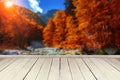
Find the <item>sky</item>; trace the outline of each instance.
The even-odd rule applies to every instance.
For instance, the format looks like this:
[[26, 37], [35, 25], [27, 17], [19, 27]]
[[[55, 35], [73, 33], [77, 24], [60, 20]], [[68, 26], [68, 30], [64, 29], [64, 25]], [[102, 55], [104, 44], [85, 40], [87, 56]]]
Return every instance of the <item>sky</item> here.
[[49, 10], [54, 9], [64, 10], [65, 9], [64, 2], [66, 0], [16, 0], [16, 4], [17, 4], [24, 7], [28, 8], [33, 11], [36, 12], [45, 13]]

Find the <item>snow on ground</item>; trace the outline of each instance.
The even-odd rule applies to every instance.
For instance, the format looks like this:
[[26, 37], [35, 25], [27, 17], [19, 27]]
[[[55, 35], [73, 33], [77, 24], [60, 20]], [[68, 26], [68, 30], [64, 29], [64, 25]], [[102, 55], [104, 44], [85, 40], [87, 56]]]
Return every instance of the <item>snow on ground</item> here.
[[13, 50], [7, 49], [3, 51], [0, 53], [0, 54], [5, 55], [19, 55], [26, 50]]

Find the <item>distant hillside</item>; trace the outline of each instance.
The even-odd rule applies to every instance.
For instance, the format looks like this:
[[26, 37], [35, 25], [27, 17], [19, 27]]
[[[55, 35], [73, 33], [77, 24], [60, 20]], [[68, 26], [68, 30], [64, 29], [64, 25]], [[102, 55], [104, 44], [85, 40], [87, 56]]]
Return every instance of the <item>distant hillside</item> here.
[[[19, 47], [19, 48], [23, 48], [30, 44], [32, 41], [37, 40], [41, 41], [42, 39], [42, 25], [44, 24], [40, 17], [40, 16], [33, 12], [23, 7], [22, 7], [15, 5], [14, 5], [10, 7], [6, 7], [5, 3], [1, 2], [0, 3], [0, 46], [7, 46], [5, 45], [10, 46], [12, 47], [13, 45]], [[2, 44], [4, 45], [1, 45]]]
[[56, 9], [51, 9], [53, 10], [49, 10], [47, 13], [43, 14], [38, 13], [40, 16], [41, 14], [41, 17], [45, 24], [46, 23], [47, 23], [49, 18], [53, 18], [55, 13], [59, 10]]
[[17, 6], [15, 7], [17, 11], [18, 9], [18, 12], [22, 15], [27, 17], [27, 18], [31, 20], [35, 20], [38, 24], [43, 25], [44, 25], [44, 23], [41, 18], [41, 15], [39, 15], [24, 7]]

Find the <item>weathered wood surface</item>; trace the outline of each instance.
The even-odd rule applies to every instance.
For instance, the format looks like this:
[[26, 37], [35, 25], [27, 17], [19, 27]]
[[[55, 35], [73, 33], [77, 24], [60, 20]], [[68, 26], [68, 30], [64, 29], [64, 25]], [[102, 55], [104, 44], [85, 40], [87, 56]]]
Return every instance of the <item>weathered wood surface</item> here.
[[5, 56], [1, 55], [0, 58], [0, 80], [120, 80], [120, 57], [119, 55], [113, 56], [112, 55], [108, 56], [100, 56], [96, 55], [92, 56], [55, 56], [36, 56], [38, 55], [32, 56], [22, 56], [24, 55], [18, 56]]

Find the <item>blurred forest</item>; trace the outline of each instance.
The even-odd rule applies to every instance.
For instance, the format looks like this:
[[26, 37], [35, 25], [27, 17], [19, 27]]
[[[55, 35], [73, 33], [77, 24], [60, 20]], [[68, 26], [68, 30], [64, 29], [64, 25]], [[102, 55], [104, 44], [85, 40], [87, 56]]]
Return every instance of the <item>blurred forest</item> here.
[[92, 50], [106, 48], [120, 48], [120, 36], [119, 38], [120, 32], [120, 9], [118, 9], [120, 2], [120, 1], [116, 0], [66, 0], [65, 2], [66, 10], [64, 11], [57, 11], [53, 19], [49, 19], [49, 21], [43, 32], [44, 43], [49, 46], [57, 47], [67, 49], [83, 49], [88, 50], [86, 49]]
[[15, 6], [13, 8], [7, 9], [4, 5], [4, 3], [0, 3], [0, 45], [4, 47], [8, 47], [8, 46], [12, 47], [16, 47], [24, 49], [33, 41], [36, 40], [41, 41], [47, 46], [52, 47], [56, 47], [62, 49], [80, 49], [88, 51], [93, 50], [107, 48], [114, 48], [119, 50], [120, 48], [120, 36], [119, 38], [120, 32], [120, 8], [119, 10], [120, 5], [120, 1], [118, 0], [65, 0], [65, 4], [66, 10], [64, 11], [60, 10], [55, 13], [54, 17], [49, 19], [48, 24], [44, 25], [44, 24], [41, 19], [40, 21], [41, 17], [40, 16], [28, 10], [22, 10], [19, 8]]

